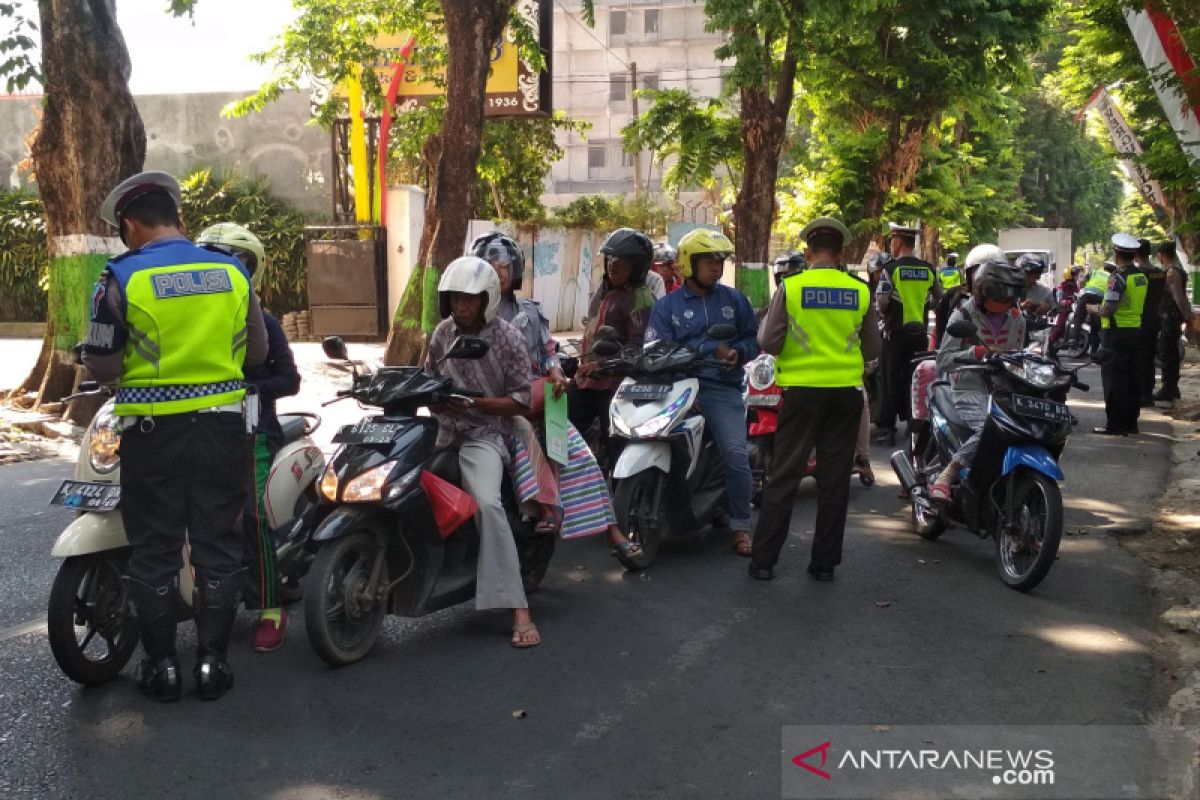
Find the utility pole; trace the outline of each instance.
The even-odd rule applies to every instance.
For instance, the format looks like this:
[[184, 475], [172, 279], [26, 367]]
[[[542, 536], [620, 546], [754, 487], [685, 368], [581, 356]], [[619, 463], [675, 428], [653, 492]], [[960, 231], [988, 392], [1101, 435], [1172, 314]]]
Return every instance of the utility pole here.
[[[639, 116], [637, 92], [638, 87], [637, 80], [637, 67], [636, 62], [630, 62], [631, 89], [630, 96], [630, 105], [631, 115], [634, 120]], [[641, 164], [641, 152], [640, 149], [633, 152], [634, 170], [634, 179], [635, 197], [640, 197], [642, 193]]]

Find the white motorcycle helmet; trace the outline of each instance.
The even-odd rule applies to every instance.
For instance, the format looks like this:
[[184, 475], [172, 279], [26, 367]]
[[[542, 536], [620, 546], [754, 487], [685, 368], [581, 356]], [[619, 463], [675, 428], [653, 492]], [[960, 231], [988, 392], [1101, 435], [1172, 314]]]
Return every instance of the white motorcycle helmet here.
[[246, 266], [256, 290], [260, 288], [266, 260], [265, 250], [261, 240], [245, 227], [232, 222], [223, 222], [212, 225], [201, 232], [195, 239], [196, 244], [238, 258]]
[[996, 244], [981, 244], [974, 247], [968, 254], [964, 263], [964, 269], [972, 269], [979, 266], [987, 261], [1005, 261], [1006, 258], [1002, 250]]
[[443, 319], [450, 316], [450, 293], [457, 292], [468, 294], [486, 294], [484, 313], [485, 324], [493, 321], [497, 314], [501, 296], [501, 290], [499, 278], [495, 270], [484, 260], [475, 256], [463, 256], [450, 263], [443, 273], [438, 286], [439, 306], [440, 314]]

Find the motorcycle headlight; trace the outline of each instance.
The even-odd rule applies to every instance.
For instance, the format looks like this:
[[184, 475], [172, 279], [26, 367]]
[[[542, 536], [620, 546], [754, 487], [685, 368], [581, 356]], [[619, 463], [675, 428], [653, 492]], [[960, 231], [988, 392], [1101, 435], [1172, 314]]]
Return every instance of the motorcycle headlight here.
[[1054, 386], [1058, 377], [1052, 364], [1027, 363], [1021, 364], [1005, 364], [1009, 371], [1026, 382], [1038, 388], [1047, 389]]
[[117, 429], [119, 419], [111, 413], [110, 406], [99, 412], [92, 421], [89, 442], [89, 460], [93, 470], [102, 474], [108, 474], [117, 469], [120, 463], [119, 451], [120, 435]]
[[333, 502], [337, 502], [337, 494], [338, 482], [332, 461], [330, 462], [322, 476], [319, 486], [320, 493], [328, 501]]
[[351, 503], [358, 502], [377, 502], [383, 499], [383, 489], [391, 472], [396, 465], [396, 460], [391, 460], [383, 463], [360, 474], [347, 483], [342, 494], [343, 502]]
[[674, 415], [667, 413], [662, 413], [654, 417], [633, 429], [633, 433], [636, 437], [643, 438], [655, 437], [659, 435], [668, 428], [673, 419]]
[[748, 379], [750, 386], [756, 390], [761, 391], [768, 389], [775, 382], [774, 358], [769, 355], [762, 355], [755, 359], [748, 367]]

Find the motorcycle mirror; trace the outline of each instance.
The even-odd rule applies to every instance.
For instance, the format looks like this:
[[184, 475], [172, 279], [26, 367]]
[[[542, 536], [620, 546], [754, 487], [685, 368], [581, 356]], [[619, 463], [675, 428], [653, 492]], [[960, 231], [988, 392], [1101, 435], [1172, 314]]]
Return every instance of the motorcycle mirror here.
[[613, 357], [619, 355], [621, 351], [620, 345], [615, 341], [607, 339], [600, 339], [592, 346], [591, 351], [592, 354], [603, 357]]
[[736, 340], [738, 331], [734, 325], [727, 323], [720, 323], [710, 327], [706, 332], [709, 337], [720, 342], [730, 342]]
[[325, 355], [331, 359], [340, 360], [349, 360], [348, 351], [344, 340], [339, 336], [329, 336], [322, 339], [322, 348]]
[[977, 327], [969, 320], [961, 319], [947, 326], [946, 332], [958, 339], [968, 339], [977, 335], [978, 331]]
[[479, 360], [487, 354], [490, 348], [489, 343], [479, 337], [465, 336], [460, 336], [455, 339], [447, 353], [443, 356], [443, 360], [450, 359]]
[[595, 335], [598, 340], [606, 340], [619, 343], [621, 339], [619, 332], [611, 326], [604, 325], [598, 328]]

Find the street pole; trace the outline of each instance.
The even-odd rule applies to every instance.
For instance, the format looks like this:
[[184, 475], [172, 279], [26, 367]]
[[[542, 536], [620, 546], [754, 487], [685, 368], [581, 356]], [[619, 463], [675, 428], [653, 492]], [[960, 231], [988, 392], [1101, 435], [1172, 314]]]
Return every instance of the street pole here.
[[[630, 69], [631, 81], [630, 106], [632, 119], [636, 120], [639, 114], [638, 108], [637, 89], [637, 67], [636, 62], [630, 62]], [[641, 151], [639, 149], [634, 151], [633, 155], [634, 159], [634, 179], [635, 197], [640, 197], [642, 193], [642, 183], [640, 170], [641, 166]]]

